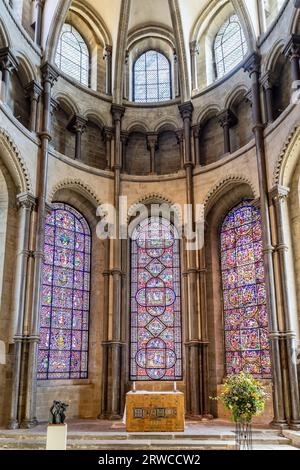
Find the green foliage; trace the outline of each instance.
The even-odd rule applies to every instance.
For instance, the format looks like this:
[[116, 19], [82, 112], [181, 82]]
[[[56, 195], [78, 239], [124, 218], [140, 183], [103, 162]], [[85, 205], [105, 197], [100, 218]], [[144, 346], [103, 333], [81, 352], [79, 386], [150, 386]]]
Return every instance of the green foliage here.
[[242, 420], [248, 422], [252, 420], [253, 416], [257, 416], [263, 412], [267, 399], [270, 397], [265, 388], [260, 381], [256, 380], [251, 374], [242, 372], [240, 374], [229, 376], [225, 382], [223, 391], [220, 396], [212, 399], [221, 401], [224, 405], [225, 408], [231, 411], [234, 421], [238, 421]]

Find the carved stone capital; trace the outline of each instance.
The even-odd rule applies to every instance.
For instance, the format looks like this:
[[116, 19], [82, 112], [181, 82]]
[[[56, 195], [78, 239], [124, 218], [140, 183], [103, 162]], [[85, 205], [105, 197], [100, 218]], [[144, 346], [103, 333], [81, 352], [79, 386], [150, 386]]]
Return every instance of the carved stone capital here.
[[82, 134], [86, 129], [87, 122], [88, 122], [86, 118], [77, 114], [75, 114], [71, 119], [68, 125], [68, 128], [71, 132], [80, 133]]
[[260, 72], [261, 60], [261, 56], [256, 52], [254, 52], [245, 63], [244, 66], [244, 71], [249, 73], [250, 77], [251, 77], [253, 73], [255, 73], [259, 74]]
[[194, 108], [193, 103], [189, 101], [179, 105], [179, 109], [181, 116], [183, 120], [188, 119], [192, 120], [192, 116]]
[[110, 45], [106, 45], [104, 51], [104, 53], [103, 58], [107, 60], [107, 61], [111, 60], [112, 56], [112, 46]]
[[198, 43], [195, 39], [194, 41], [190, 42], [190, 52], [192, 56], [198, 55], [199, 53], [199, 48]]
[[176, 129], [176, 133], [177, 143], [179, 144], [183, 142], [184, 138], [184, 134], [182, 129], [178, 129], [177, 131]]
[[194, 138], [197, 139], [199, 138], [201, 130], [201, 126], [202, 125], [198, 124], [192, 127], [192, 129]]
[[113, 129], [109, 127], [104, 127], [103, 130], [103, 134], [105, 142], [110, 141], [112, 141], [113, 137]]
[[38, 101], [38, 100], [42, 93], [42, 87], [40, 83], [35, 80], [33, 80], [24, 87], [26, 94], [30, 99]]
[[156, 133], [148, 133], [147, 136], [147, 145], [149, 150], [153, 150], [152, 149], [156, 150], [158, 147], [158, 134]]
[[127, 145], [129, 136], [129, 133], [124, 131], [122, 131], [121, 134], [120, 138], [122, 143], [125, 145]]
[[229, 109], [225, 109], [219, 113], [217, 117], [219, 123], [223, 128], [227, 126], [227, 127], [231, 127], [235, 125], [238, 121], [237, 118], [233, 112]]
[[276, 80], [273, 72], [272, 71], [268, 71], [264, 73], [265, 74], [261, 77], [260, 82], [261, 84], [265, 90], [270, 89], [272, 89], [275, 84], [276, 84]]
[[19, 69], [18, 68], [18, 62], [14, 55], [9, 47], [5, 47], [5, 48], [0, 49], [0, 67], [1, 69], [10, 71]]
[[114, 121], [121, 121], [121, 120], [125, 113], [125, 107], [116, 104], [112, 104], [111, 109], [111, 111]]
[[20, 193], [16, 196], [17, 202], [17, 207], [20, 208], [25, 208], [31, 210], [35, 207], [36, 203], [36, 198], [30, 193], [24, 192], [26, 193]]
[[286, 187], [279, 185], [275, 185], [270, 192], [270, 196], [274, 202], [276, 204], [286, 201], [289, 195], [290, 191], [290, 189]]
[[292, 34], [289, 39], [283, 51], [286, 56], [291, 60], [295, 58], [300, 58], [300, 35]]
[[57, 80], [59, 76], [59, 73], [56, 67], [55, 67], [48, 62], [45, 62], [41, 67], [42, 79], [44, 83], [47, 82], [52, 86]]

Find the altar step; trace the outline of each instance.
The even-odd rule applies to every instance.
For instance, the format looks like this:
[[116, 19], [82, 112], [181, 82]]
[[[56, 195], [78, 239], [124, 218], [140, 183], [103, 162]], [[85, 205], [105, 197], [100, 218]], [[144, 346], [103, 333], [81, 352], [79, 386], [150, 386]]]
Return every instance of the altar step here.
[[[132, 434], [111, 432], [99, 433], [72, 433], [68, 434], [68, 450], [166, 450], [235, 450], [234, 434], [229, 432], [217, 433], [218, 432], [200, 434], [192, 433], [152, 433], [146, 434], [140, 433]], [[46, 438], [45, 434], [32, 433], [24, 431], [19, 431], [15, 432], [11, 431], [0, 431], [0, 450], [44, 450], [46, 445]], [[272, 431], [253, 432], [253, 448], [259, 450], [300, 450], [292, 445], [292, 441], [276, 432]]]

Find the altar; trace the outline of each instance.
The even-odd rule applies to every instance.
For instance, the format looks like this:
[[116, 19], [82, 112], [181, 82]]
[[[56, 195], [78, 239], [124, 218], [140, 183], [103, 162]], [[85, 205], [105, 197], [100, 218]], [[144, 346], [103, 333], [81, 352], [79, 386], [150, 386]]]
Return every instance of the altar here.
[[126, 394], [126, 409], [125, 413], [126, 419], [126, 432], [184, 432], [184, 394], [178, 391], [170, 392], [131, 391]]

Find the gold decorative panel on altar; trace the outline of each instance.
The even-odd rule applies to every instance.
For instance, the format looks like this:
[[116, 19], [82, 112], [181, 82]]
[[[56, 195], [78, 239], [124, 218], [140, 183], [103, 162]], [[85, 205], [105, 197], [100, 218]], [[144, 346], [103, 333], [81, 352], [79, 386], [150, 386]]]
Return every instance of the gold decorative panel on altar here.
[[184, 432], [184, 394], [179, 392], [146, 392], [138, 391], [136, 392], [129, 392], [126, 397], [126, 432]]

